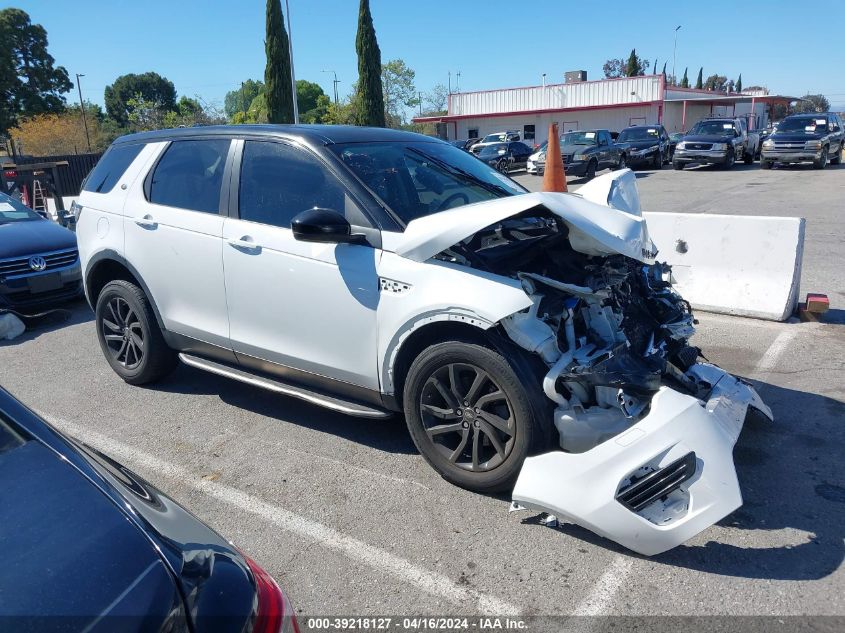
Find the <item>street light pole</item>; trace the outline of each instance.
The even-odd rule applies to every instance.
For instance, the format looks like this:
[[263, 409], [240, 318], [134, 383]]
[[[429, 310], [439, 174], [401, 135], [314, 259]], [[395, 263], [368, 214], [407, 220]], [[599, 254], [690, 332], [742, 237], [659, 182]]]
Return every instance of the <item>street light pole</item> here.
[[678, 30], [681, 29], [681, 25], [678, 25], [675, 29], [674, 37], [673, 56], [673, 68], [672, 73], [673, 81], [677, 81], [676, 72], [676, 56], [677, 38]]
[[297, 91], [293, 58], [292, 37], [290, 13], [288, 0], [285, 0], [286, 11], [287, 15], [287, 25], [289, 44], [290, 71], [293, 96], [293, 102], [294, 124], [299, 124], [299, 116], [297, 98]]
[[76, 76], [76, 80], [78, 89], [81, 112], [86, 136], [87, 147], [89, 152], [91, 152], [90, 138], [87, 124], [87, 120], [85, 111], [84, 102], [82, 98], [80, 79], [80, 77], [84, 77], [86, 75], [77, 73]]
[[338, 97], [338, 88], [337, 88], [339, 81], [337, 78], [336, 72], [333, 70], [323, 70], [320, 72], [328, 73], [332, 73], [334, 77], [333, 82], [334, 99], [336, 106], [339, 100]]
[[451, 82], [451, 71], [448, 71], [448, 94], [452, 95]]

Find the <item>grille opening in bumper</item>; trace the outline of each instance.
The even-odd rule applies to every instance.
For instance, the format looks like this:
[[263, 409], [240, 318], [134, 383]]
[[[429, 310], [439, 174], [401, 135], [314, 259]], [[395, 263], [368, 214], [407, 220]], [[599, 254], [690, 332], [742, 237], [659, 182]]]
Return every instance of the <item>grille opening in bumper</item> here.
[[696, 468], [696, 457], [695, 452], [690, 452], [681, 458], [664, 467], [650, 473], [627, 486], [617, 493], [616, 500], [631, 511], [639, 512], [654, 502], [667, 496], [672, 492], [676, 490], [686, 481], [694, 476]]

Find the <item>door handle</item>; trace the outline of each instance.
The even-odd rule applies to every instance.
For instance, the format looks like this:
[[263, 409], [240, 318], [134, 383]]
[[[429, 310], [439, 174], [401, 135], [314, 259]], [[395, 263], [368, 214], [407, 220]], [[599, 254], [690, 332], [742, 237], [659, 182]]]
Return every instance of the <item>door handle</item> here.
[[141, 218], [135, 220], [136, 225], [145, 228], [153, 229], [157, 228], [157, 224], [151, 215], [147, 214]]
[[249, 250], [253, 251], [260, 250], [260, 245], [256, 244], [251, 236], [244, 236], [239, 239], [232, 239], [228, 240], [228, 244], [234, 248], [238, 249]]

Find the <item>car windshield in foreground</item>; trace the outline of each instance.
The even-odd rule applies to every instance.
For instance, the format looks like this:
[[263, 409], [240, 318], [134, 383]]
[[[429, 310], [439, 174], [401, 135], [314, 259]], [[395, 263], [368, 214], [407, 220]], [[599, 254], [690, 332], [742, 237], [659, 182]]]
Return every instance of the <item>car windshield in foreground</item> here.
[[0, 224], [4, 224], [13, 222], [39, 220], [43, 218], [42, 217], [17, 200], [6, 194], [0, 193]]
[[417, 218], [448, 209], [527, 192], [521, 186], [464, 151], [442, 142], [413, 141], [409, 142], [382, 142], [341, 144], [330, 146], [350, 171], [378, 196], [401, 221], [406, 224]]
[[650, 140], [659, 141], [659, 131], [655, 128], [634, 128], [623, 130], [620, 134], [617, 140], [620, 142], [626, 142]]
[[797, 118], [785, 119], [777, 126], [777, 133], [805, 133], [810, 134], [823, 133], [827, 131], [827, 120], [822, 117], [801, 117]]
[[585, 132], [574, 132], [566, 133], [561, 139], [561, 145], [593, 145], [597, 143], [597, 133], [587, 131]]
[[732, 134], [734, 129], [733, 124], [729, 121], [705, 121], [697, 124], [693, 127], [690, 133], [692, 135], [712, 135], [723, 136]]

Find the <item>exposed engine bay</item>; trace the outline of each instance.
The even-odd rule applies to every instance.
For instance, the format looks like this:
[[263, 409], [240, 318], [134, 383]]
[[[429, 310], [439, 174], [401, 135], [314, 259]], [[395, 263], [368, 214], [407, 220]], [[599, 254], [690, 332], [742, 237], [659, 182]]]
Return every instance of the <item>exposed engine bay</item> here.
[[698, 385], [684, 374], [697, 360], [701, 350], [688, 344], [695, 323], [691, 308], [670, 286], [668, 266], [658, 263], [647, 265], [622, 255], [590, 256], [575, 251], [568, 242], [568, 227], [561, 219], [545, 210], [534, 210], [502, 221], [478, 233], [439, 257], [500, 274], [516, 275], [533, 302], [532, 307], [500, 322], [510, 338], [522, 347], [541, 356], [550, 369], [543, 382], [544, 393], [556, 404], [555, 421], [563, 450], [581, 453], [623, 431], [648, 412], [651, 398], [663, 383], [695, 396], [708, 385]]
[[751, 407], [772, 420], [771, 412], [750, 384], [705, 361], [700, 349], [688, 343], [696, 323], [690, 305], [671, 287], [669, 267], [659, 262], [640, 211], [635, 176], [627, 169], [594, 180], [575, 194], [529, 194], [509, 199], [518, 212], [495, 208], [499, 217], [438, 254], [435, 259], [518, 280], [531, 302], [529, 307], [500, 320], [497, 325], [516, 345], [540, 357], [547, 367], [541, 390], [554, 405], [553, 421], [558, 433], [559, 449], [526, 458], [512, 493], [513, 509], [533, 509], [549, 515], [541, 522], [553, 526], [559, 519], [576, 523], [642, 554], [653, 555], [679, 545], [739, 507], [743, 503], [731, 452]]

